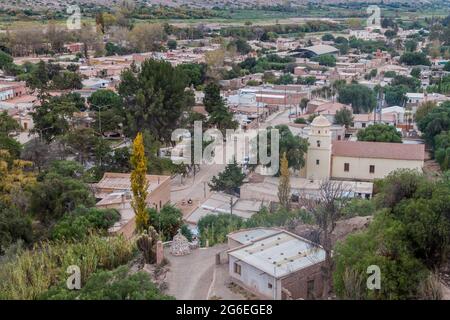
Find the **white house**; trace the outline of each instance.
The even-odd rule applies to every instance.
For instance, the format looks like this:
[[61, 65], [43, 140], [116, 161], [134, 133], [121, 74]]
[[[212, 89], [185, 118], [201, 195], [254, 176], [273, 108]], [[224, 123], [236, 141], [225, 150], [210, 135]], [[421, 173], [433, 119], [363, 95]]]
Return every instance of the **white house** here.
[[103, 89], [108, 87], [111, 82], [112, 81], [104, 79], [98, 78], [90, 78], [82, 81], [83, 87], [83, 88], [94, 89]]
[[228, 251], [229, 265], [229, 274], [233, 282], [237, 283], [262, 298], [275, 300], [288, 299], [302, 299], [320, 297], [323, 286], [321, 271], [321, 267], [325, 259], [325, 252], [323, 248], [305, 239], [284, 230], [257, 228], [259, 229], [242, 230], [228, 235], [229, 242], [233, 243], [233, 248]]
[[398, 121], [398, 123], [404, 123], [405, 119], [404, 117], [405, 113], [405, 109], [404, 107], [396, 106], [390, 106], [392, 107], [388, 107], [381, 109], [381, 114], [395, 114]]

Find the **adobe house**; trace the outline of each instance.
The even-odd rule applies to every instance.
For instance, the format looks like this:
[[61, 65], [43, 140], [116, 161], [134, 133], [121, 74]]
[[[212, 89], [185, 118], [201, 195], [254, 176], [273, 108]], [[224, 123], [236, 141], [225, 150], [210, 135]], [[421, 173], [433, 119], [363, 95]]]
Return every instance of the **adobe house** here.
[[[112, 234], [123, 234], [126, 238], [130, 238], [133, 234], [135, 230], [135, 216], [133, 208], [131, 206], [132, 195], [130, 178], [132, 174], [124, 173], [109, 173], [108, 171], [98, 183], [92, 185], [96, 199], [99, 199], [96, 205], [97, 208], [110, 208], [117, 209], [121, 215], [121, 220], [108, 230]], [[155, 208], [158, 212], [165, 204], [170, 203], [171, 184], [170, 181], [170, 176], [154, 175], [147, 175], [147, 180], [149, 183], [147, 201], [147, 208]]]

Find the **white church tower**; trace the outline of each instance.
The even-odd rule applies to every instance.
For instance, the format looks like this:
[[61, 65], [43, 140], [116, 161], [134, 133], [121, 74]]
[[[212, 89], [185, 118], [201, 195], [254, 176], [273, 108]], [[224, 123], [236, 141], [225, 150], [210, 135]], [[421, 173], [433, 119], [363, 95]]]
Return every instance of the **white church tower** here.
[[318, 180], [328, 179], [331, 175], [331, 160], [332, 146], [331, 129], [331, 124], [327, 118], [321, 115], [320, 115], [315, 118], [311, 124], [311, 127], [308, 138], [309, 144], [307, 155], [306, 177], [309, 179]]

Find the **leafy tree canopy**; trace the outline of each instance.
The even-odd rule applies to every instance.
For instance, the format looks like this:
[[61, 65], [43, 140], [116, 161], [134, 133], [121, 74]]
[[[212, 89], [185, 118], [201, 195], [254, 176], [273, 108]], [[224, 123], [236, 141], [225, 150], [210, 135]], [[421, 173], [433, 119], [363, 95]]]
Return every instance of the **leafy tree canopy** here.
[[121, 82], [118, 88], [118, 92], [125, 102], [127, 106], [125, 111], [126, 121], [125, 131], [130, 136], [135, 136], [138, 131], [149, 130], [154, 137], [161, 141], [169, 143], [171, 140], [171, 135], [174, 129], [178, 128], [182, 114], [192, 106], [187, 103], [188, 93], [184, 90], [188, 84], [188, 77], [179, 69], [173, 68], [169, 62], [162, 62], [154, 60], [146, 60], [142, 65], [139, 73], [135, 74], [132, 70], [128, 70], [122, 73], [121, 78]]
[[369, 112], [375, 108], [376, 104], [376, 99], [374, 91], [367, 87], [363, 85], [357, 84], [352, 84], [348, 85], [344, 85], [337, 90], [339, 95], [338, 99], [340, 103], [351, 104], [354, 112], [355, 114]]
[[228, 164], [225, 168], [225, 170], [212, 178], [210, 183], [207, 183], [212, 191], [223, 191], [231, 194], [235, 192], [242, 184], [245, 177], [245, 174], [242, 173], [242, 169], [237, 163], [235, 159], [234, 159], [233, 163]]
[[402, 142], [402, 137], [395, 127], [387, 124], [376, 123], [365, 128], [357, 132], [357, 136], [359, 141], [387, 142], [400, 143]]

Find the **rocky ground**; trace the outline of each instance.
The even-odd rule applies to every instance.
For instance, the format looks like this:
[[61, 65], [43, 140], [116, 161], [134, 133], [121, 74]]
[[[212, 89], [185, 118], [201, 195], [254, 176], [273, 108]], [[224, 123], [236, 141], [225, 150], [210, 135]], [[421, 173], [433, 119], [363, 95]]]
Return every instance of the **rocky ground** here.
[[[361, 231], [367, 228], [373, 217], [372, 216], [362, 217], [359, 216], [348, 219], [342, 220], [337, 222], [335, 229], [332, 235], [332, 239], [333, 243], [344, 240], [348, 235]], [[318, 230], [317, 226], [307, 225], [303, 224], [299, 224], [291, 231], [298, 235], [307, 239], [311, 241], [317, 242], [317, 234]]]

